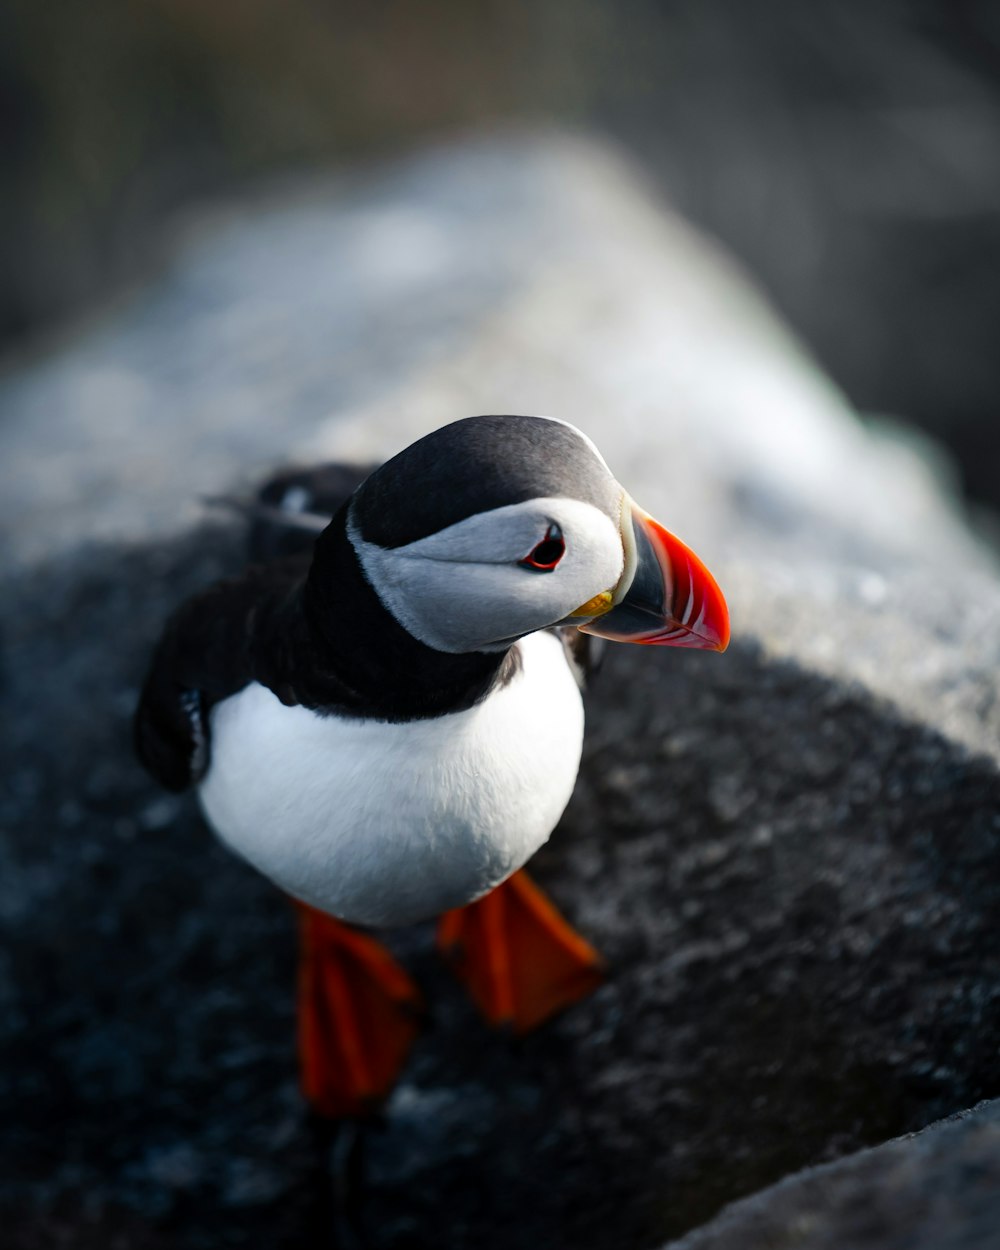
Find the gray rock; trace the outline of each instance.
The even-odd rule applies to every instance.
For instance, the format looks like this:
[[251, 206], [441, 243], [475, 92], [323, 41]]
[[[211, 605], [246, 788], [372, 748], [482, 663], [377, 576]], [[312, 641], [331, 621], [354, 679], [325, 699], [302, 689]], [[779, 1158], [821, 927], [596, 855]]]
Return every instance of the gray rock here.
[[579, 141], [505, 139], [453, 148], [221, 215], [187, 240], [169, 274], [59, 352], [9, 372], [0, 389], [0, 509], [8, 532], [2, 594], [3, 789], [0, 793], [0, 1083], [0, 1211], [11, 1247], [317, 1245], [317, 1156], [300, 1114], [293, 1062], [294, 931], [284, 901], [208, 838], [192, 799], [166, 800], [131, 761], [127, 722], [150, 645], [172, 604], [241, 561], [239, 529], [197, 513], [198, 494], [235, 489], [280, 459], [389, 453], [432, 425], [475, 411], [550, 411], [586, 427], [635, 496], [694, 545], [717, 571], [733, 605], [734, 643], [726, 657], [618, 647], [590, 701], [584, 772], [562, 825], [534, 868], [561, 906], [608, 957], [614, 970], [602, 991], [519, 1045], [487, 1032], [437, 962], [426, 926], [393, 938], [434, 1005], [434, 1020], [369, 1146], [368, 1219], [374, 1245], [645, 1247], [682, 1235], [740, 1196], [996, 1095], [1000, 1015], [1000, 698], [1000, 588], [993, 560], [966, 531], [931, 460], [897, 433], [864, 429], [723, 257], [647, 197], [615, 155]]
[[943, 1250], [992, 1250], [998, 1242], [997, 1194], [1000, 1189], [1000, 1103], [995, 1100], [932, 1126], [917, 1135], [855, 1154], [835, 1163], [805, 1171], [758, 1195], [734, 1205], [708, 1226], [672, 1244], [668, 1250]]

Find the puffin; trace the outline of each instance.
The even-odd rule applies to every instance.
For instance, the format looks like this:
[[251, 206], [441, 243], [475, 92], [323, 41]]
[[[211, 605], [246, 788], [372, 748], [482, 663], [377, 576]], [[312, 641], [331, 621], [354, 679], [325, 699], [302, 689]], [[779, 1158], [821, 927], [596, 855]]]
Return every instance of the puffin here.
[[379, 930], [437, 918], [437, 946], [488, 1022], [521, 1035], [594, 990], [605, 974], [599, 953], [564, 918], [523, 867], [554, 831], [575, 786], [584, 733], [582, 688], [603, 640], [724, 651], [729, 641], [729, 614], [719, 586], [697, 555], [628, 496], [589, 437], [564, 420], [522, 415], [483, 415], [455, 421], [421, 438], [370, 473], [332, 465], [274, 478], [253, 507], [256, 562], [183, 603], [168, 621], [152, 656], [133, 724], [141, 764], [169, 791], [194, 787], [207, 823], [222, 842], [290, 896], [299, 915], [298, 1051], [302, 1091], [313, 1113], [333, 1121], [377, 1113], [396, 1083], [425, 1015], [421, 990], [377, 936]]

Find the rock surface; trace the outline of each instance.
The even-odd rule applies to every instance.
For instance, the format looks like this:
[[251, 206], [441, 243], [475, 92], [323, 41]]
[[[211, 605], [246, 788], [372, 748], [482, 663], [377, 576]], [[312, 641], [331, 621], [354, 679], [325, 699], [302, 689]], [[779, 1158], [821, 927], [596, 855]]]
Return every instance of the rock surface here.
[[1000, 1102], [993, 1101], [934, 1125], [914, 1136], [850, 1156], [843, 1161], [808, 1170], [759, 1195], [734, 1205], [710, 1225], [671, 1245], [668, 1250], [852, 1250], [980, 1250], [997, 1243], [997, 1194], [1000, 1189]]
[[9, 372], [0, 386], [0, 512], [6, 533], [2, 603], [3, 780], [0, 891], [0, 1079], [4, 1084], [0, 1208], [11, 1247], [319, 1245], [316, 1151], [303, 1123], [292, 1068], [294, 932], [283, 900], [208, 838], [192, 800], [161, 795], [130, 760], [128, 719], [150, 645], [173, 603], [241, 561], [238, 528], [201, 515], [199, 495], [233, 490], [287, 458], [387, 455], [433, 425], [476, 411], [550, 411], [587, 429], [633, 494], [695, 546], [718, 574], [733, 607], [734, 643], [726, 657], [617, 648], [590, 700], [584, 769], [568, 814], [535, 869], [560, 904], [609, 958], [614, 972], [600, 993], [517, 1047], [486, 1032], [436, 961], [427, 927], [396, 935], [397, 947], [434, 1002], [434, 1020], [370, 1144], [366, 1217], [373, 1245], [648, 1247], [685, 1234], [730, 1202], [800, 1170], [910, 1131], [1000, 1092], [1000, 697], [1000, 585], [993, 560], [968, 534], [931, 459], [897, 434], [863, 429], [723, 256], [651, 201], [616, 156], [578, 140], [509, 138], [460, 146], [220, 215], [179, 247], [176, 264], [143, 294], [54, 355]]

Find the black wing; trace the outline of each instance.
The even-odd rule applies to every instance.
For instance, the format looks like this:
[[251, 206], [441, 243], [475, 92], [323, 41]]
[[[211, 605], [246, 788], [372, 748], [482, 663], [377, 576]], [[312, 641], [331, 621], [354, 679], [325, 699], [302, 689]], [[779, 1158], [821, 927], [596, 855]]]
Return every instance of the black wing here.
[[[153, 655], [134, 720], [134, 746], [143, 765], [164, 787], [177, 792], [197, 783], [207, 771], [211, 752], [209, 714], [213, 705], [237, 692], [253, 680], [264, 680], [285, 703], [298, 702], [297, 694], [277, 681], [273, 669], [276, 623], [283, 616], [283, 635], [296, 645], [295, 592], [306, 576], [315, 539], [332, 516], [370, 472], [372, 466], [329, 464], [307, 469], [286, 469], [265, 482], [253, 502], [234, 505], [250, 517], [249, 552], [254, 565], [241, 577], [223, 581], [184, 603], [170, 618]], [[264, 667], [262, 642], [271, 642], [272, 663]]]
[[254, 640], [257, 614], [271, 603], [277, 590], [293, 576], [303, 577], [305, 564], [279, 578], [262, 576], [265, 570], [252, 570], [242, 578], [223, 581], [184, 603], [169, 620], [155, 650], [134, 719], [134, 746], [143, 765], [166, 788], [178, 792], [197, 782], [207, 770], [210, 758], [209, 713], [214, 704], [237, 692], [254, 679]]

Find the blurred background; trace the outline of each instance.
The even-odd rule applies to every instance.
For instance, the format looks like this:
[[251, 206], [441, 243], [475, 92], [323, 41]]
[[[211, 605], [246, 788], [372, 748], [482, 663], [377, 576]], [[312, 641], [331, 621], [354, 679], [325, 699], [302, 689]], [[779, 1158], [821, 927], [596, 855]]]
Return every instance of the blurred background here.
[[400, 150], [435, 137], [510, 124], [567, 124], [610, 134], [636, 153], [665, 197], [735, 251], [861, 412], [903, 414], [951, 444], [971, 497], [1000, 505], [1000, 350], [1000, 7], [988, 0], [811, 0], [636, 0], [615, 6], [592, 0], [427, 0], [419, 5], [398, 0], [90, 0], [6, 0], [0, 10], [0, 111], [3, 196], [0, 202], [0, 347], [8, 360], [156, 270], [166, 223], [179, 211], [278, 173], [323, 168]]

